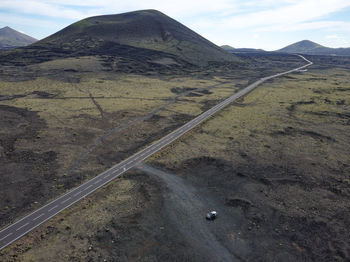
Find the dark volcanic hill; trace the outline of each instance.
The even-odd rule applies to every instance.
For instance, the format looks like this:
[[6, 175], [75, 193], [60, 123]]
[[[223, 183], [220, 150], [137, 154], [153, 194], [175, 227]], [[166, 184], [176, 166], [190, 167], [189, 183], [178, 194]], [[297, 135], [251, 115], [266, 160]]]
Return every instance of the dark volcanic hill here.
[[38, 40], [27, 35], [19, 32], [7, 26], [5, 27], [0, 29], [0, 49], [10, 49], [12, 48], [26, 46], [38, 41]]
[[[98, 55], [107, 55], [122, 56], [126, 58], [141, 59], [142, 56], [144, 61], [150, 57], [170, 57], [178, 61], [183, 61], [187, 63], [198, 65], [205, 65], [212, 61], [238, 61], [238, 58], [222, 49], [180, 23], [158, 11], [154, 10], [143, 10], [115, 15], [108, 15], [92, 17], [79, 21], [48, 37], [38, 42], [27, 49], [25, 57], [32, 57], [37, 60], [43, 60], [59, 56]], [[35, 57], [32, 53], [36, 53]]]
[[340, 55], [338, 56], [346, 55], [350, 55], [350, 48], [329, 48], [308, 40], [304, 40], [287, 46], [279, 50], [277, 50], [278, 52], [291, 53], [297, 53], [313, 55]]
[[154, 10], [144, 10], [115, 15], [107, 15], [88, 18], [75, 23], [42, 41], [42, 43], [47, 43], [64, 46], [80, 44], [85, 41], [93, 42], [92, 45], [97, 45], [102, 42], [116, 43], [129, 46], [154, 50], [172, 54], [177, 56], [191, 63], [198, 64], [206, 63], [209, 61], [220, 61], [224, 60], [231, 61], [236, 59], [217, 46], [180, 23], [158, 11]]

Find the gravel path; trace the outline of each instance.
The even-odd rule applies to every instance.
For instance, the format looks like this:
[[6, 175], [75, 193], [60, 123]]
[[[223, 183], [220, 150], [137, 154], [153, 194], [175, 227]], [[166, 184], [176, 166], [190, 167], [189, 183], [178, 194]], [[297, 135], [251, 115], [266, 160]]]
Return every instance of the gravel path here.
[[[164, 207], [170, 222], [174, 224], [186, 241], [197, 254], [199, 252], [208, 257], [208, 261], [244, 261], [242, 255], [247, 252], [247, 248], [243, 242], [228, 240], [225, 235], [228, 231], [228, 225], [232, 226], [232, 217], [225, 211], [226, 207], [220, 203], [212, 199], [208, 196], [187, 183], [181, 178], [173, 174], [168, 173], [150, 166], [143, 163], [138, 169], [161, 181], [165, 185], [164, 196]], [[204, 218], [207, 212], [215, 209], [218, 213], [218, 218], [213, 221], [208, 221]]]

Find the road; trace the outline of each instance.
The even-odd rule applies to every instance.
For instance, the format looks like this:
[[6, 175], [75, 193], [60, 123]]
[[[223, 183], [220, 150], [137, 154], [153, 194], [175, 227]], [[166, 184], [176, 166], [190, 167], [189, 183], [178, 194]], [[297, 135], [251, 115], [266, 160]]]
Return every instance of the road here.
[[0, 231], [0, 250], [4, 248], [34, 229], [54, 216], [108, 183], [127, 171], [140, 163], [158, 151], [162, 149], [219, 111], [234, 101], [250, 92], [260, 84], [270, 79], [294, 72], [305, 68], [313, 64], [313, 63], [300, 55], [298, 55], [308, 63], [306, 65], [284, 72], [262, 78], [254, 83], [198, 116], [179, 128], [159, 140], [146, 148], [140, 151], [118, 164], [95, 177], [42, 207]]

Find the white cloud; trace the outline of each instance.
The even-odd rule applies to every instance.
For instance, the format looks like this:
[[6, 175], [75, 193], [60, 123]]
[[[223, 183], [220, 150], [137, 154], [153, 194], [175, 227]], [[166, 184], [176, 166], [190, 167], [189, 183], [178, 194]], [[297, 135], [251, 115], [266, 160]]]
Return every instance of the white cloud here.
[[142, 9], [157, 9], [177, 19], [182, 19], [187, 18], [191, 20], [197, 20], [192, 24], [210, 27], [215, 27], [220, 26], [229, 29], [244, 28], [281, 27], [286, 26], [290, 27], [297, 24], [315, 20], [350, 6], [350, 0], [280, 0], [277, 4], [275, 0], [250, 0], [246, 1], [232, 0], [176, 0], [178, 1], [154, 0], [143, 1], [135, 0], [122, 1], [108, 0], [77, 0], [73, 1], [69, 0], [0, 0], [0, 9], [5, 10], [11, 10], [19, 14], [28, 14], [75, 20], [98, 14], [117, 13]]
[[28, 18], [18, 15], [9, 14], [2, 12], [0, 12], [0, 24], [7, 25], [11, 23], [11, 24], [20, 25], [29, 25], [32, 27], [53, 28], [61, 28], [64, 26], [63, 24], [48, 20], [44, 21], [42, 19]]
[[325, 38], [325, 43], [328, 44], [326, 45], [331, 47], [348, 46], [349, 44], [349, 40], [344, 37], [337, 34], [330, 34], [332, 35], [327, 35], [323, 38]]
[[212, 25], [212, 27], [223, 26], [230, 29], [255, 28], [263, 28], [267, 27], [276, 28], [290, 27], [305, 22], [321, 18], [350, 6], [350, 1], [346, 0], [335, 0], [331, 1], [325, 0], [305, 0], [301, 1], [293, 1], [289, 4], [267, 10], [266, 10], [235, 16], [228, 18], [215, 20], [211, 21], [206, 18], [197, 21], [196, 24], [206, 26]]
[[[0, 0], [0, 9], [7, 18], [0, 17], [4, 24], [26, 22], [24, 17], [36, 17], [29, 20], [37, 24], [41, 17], [44, 26], [50, 26], [51, 21], [57, 21], [61, 19], [66, 23], [75, 21], [89, 16], [107, 14], [114, 14], [143, 9], [157, 9], [197, 31], [215, 42], [220, 43], [229, 39], [234, 39], [229, 35], [235, 35], [234, 41], [240, 39], [238, 33], [243, 31], [259, 45], [265, 33], [280, 32], [302, 32], [306, 30], [333, 30], [335, 35], [340, 30], [350, 32], [350, 21], [333, 21], [331, 18], [333, 14], [350, 6], [349, 0], [247, 0], [176, 0], [150, 0], [146, 1], [134, 0], [123, 1], [119, 0]], [[260, 37], [256, 42], [258, 33]]]
[[289, 31], [287, 32], [298, 31], [312, 30], [323, 29], [327, 29], [333, 31], [350, 31], [350, 22], [332, 21], [317, 21], [315, 22], [309, 22], [290, 24], [276, 25], [263, 27], [256, 29], [257, 31], [264, 32], [284, 32]]
[[339, 39], [340, 38], [339, 35], [335, 35], [337, 34], [333, 35], [328, 35], [324, 38], [329, 39]]
[[41, 1], [33, 0], [24, 1], [22, 0], [0, 0], [0, 9], [5, 10], [10, 10], [14, 11], [18, 14], [26, 14], [53, 17], [69, 19], [80, 19], [86, 16], [83, 13], [73, 9], [58, 5], [54, 4], [46, 3]]
[[238, 6], [235, 1], [229, 0], [218, 0], [214, 1], [210, 0], [180, 0], [174, 1], [154, 0], [142, 1], [132, 0], [126, 1], [104, 0], [85, 0], [87, 1], [78, 0], [74, 1], [62, 0], [63, 1], [53, 0], [0, 0], [0, 9], [12, 10], [19, 13], [39, 15], [51, 17], [58, 17], [72, 19], [79, 19], [93, 15], [100, 14], [108, 14], [119, 13], [143, 9], [156, 9], [164, 12], [169, 15], [183, 17], [207, 13], [224, 13], [228, 10], [236, 10]]

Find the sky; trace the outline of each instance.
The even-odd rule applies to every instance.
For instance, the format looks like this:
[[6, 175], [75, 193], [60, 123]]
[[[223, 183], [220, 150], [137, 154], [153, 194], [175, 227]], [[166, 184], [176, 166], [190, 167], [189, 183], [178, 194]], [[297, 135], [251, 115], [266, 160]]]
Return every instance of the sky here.
[[106, 14], [115, 14], [144, 9], [156, 9], [175, 19], [203, 36], [218, 45], [230, 45], [236, 48], [261, 48], [267, 50], [276, 50], [298, 41], [307, 39], [329, 47], [350, 47], [350, 0], [170, 0], [42, 0], [0, 0], [0, 27], [8, 26], [38, 39], [44, 38], [77, 21], [87, 17]]

